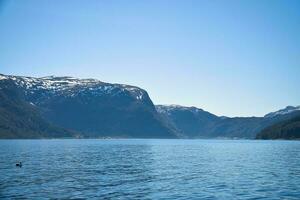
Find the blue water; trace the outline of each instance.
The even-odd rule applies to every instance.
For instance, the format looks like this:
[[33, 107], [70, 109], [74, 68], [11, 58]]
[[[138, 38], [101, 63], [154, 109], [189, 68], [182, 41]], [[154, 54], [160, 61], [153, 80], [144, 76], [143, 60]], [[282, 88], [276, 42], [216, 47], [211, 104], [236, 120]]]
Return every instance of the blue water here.
[[[106, 199], [238, 199], [300, 199], [300, 141], [268, 141], [234, 140], [96, 140], [0, 140], [0, 197], [11, 199], [21, 198], [36, 199], [46, 198], [65, 199], [73, 198]], [[15, 167], [16, 161], [23, 161], [23, 168]]]

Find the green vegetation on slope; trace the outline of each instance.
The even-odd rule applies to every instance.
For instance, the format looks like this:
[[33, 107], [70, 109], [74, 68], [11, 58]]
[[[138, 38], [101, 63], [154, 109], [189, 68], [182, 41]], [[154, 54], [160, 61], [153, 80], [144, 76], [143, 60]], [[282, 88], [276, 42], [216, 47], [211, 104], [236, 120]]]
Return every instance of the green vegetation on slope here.
[[298, 116], [286, 121], [280, 122], [276, 124], [266, 128], [258, 134], [257, 133], [256, 139], [300, 139], [300, 116]]
[[5, 86], [0, 89], [0, 138], [47, 138], [68, 137], [72, 137], [74, 133], [59, 127], [54, 126], [43, 119], [40, 115], [38, 109], [35, 108], [35, 106], [22, 100], [22, 92], [15, 87], [14, 83], [8, 80]]

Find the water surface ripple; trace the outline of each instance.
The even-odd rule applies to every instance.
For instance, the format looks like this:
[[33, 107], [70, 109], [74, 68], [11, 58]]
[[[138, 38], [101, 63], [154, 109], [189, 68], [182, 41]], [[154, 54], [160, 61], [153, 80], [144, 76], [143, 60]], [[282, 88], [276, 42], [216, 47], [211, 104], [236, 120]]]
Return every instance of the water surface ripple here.
[[[9, 199], [76, 199], [80, 198], [95, 199], [228, 199], [300, 199], [300, 141], [264, 141], [242, 140], [136, 140], [71, 140], [0, 140], [0, 198]], [[17, 161], [23, 161], [23, 168], [14, 167]]]

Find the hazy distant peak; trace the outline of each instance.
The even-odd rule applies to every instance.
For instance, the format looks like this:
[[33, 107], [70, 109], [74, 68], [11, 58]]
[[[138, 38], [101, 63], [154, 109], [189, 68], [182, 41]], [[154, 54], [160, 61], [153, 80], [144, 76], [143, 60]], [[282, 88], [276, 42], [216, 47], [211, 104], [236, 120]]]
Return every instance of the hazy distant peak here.
[[184, 106], [176, 104], [161, 104], [156, 106], [158, 106], [158, 107], [173, 108], [189, 109], [194, 109], [203, 110], [194, 106]]
[[275, 116], [288, 114], [296, 111], [300, 111], [300, 106], [287, 106], [286, 108], [278, 110], [279, 111], [272, 112], [264, 116], [267, 117], [275, 117]]
[[206, 111], [205, 111], [202, 109], [192, 106], [188, 107], [189, 106], [184, 106], [173, 104], [169, 104], [171, 105], [156, 105], [156, 110], [160, 113], [167, 113], [175, 111], [188, 111], [196, 114], [197, 113], [208, 113], [212, 115], [212, 114]]

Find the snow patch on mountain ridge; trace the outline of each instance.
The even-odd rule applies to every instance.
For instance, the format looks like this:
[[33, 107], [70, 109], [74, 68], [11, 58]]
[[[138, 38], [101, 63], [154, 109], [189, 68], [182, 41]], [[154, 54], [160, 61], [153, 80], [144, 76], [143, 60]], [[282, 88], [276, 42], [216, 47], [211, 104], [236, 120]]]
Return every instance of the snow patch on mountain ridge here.
[[271, 117], [275, 117], [279, 115], [283, 115], [291, 113], [296, 111], [300, 111], [300, 106], [287, 106], [286, 108], [279, 110], [275, 112], [272, 112], [264, 116], [269, 118]]
[[137, 87], [128, 85], [120, 84], [115, 84], [105, 83], [100, 81], [96, 79], [82, 79], [66, 76], [61, 77], [53, 76], [48, 76], [39, 78], [31, 77], [19, 76], [1, 75], [0, 73], [0, 80], [9, 79], [13, 80], [17, 86], [27, 89], [26, 93], [32, 94], [38, 91], [48, 92], [48, 93], [60, 95], [62, 94], [62, 92], [69, 96], [73, 97], [79, 94], [88, 93], [93, 93], [94, 95], [111, 94], [117, 94], [122, 91], [124, 92], [126, 91], [137, 100], [142, 100], [147, 92]]

